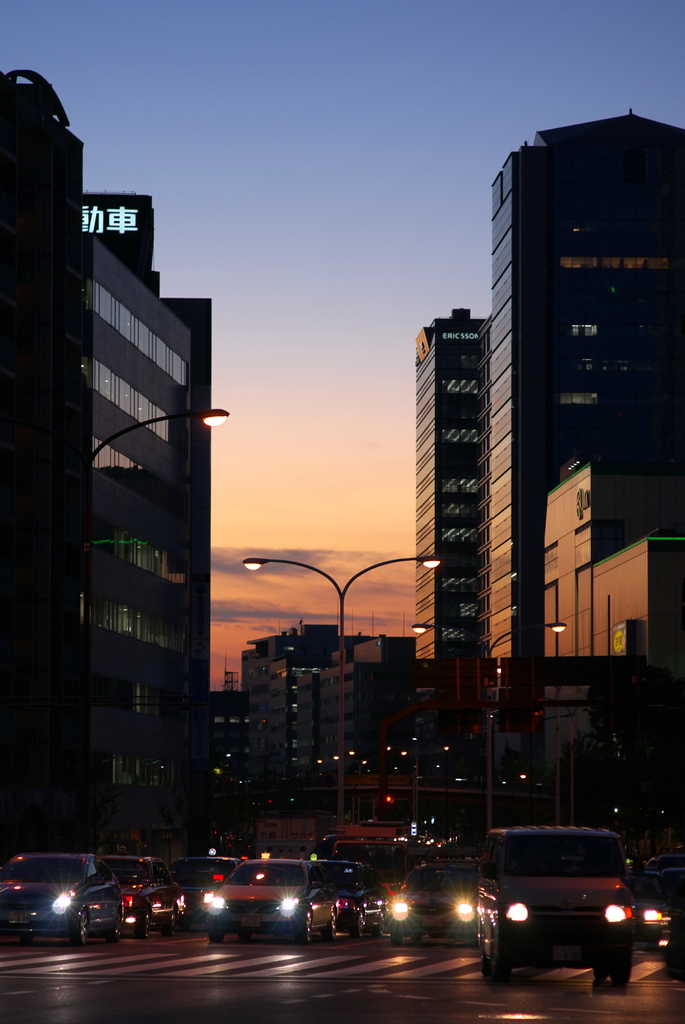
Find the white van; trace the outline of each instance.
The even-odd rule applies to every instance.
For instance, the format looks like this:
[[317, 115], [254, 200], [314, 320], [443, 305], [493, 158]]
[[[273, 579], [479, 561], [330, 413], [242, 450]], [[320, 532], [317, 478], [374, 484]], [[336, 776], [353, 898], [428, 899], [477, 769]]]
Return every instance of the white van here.
[[513, 967], [569, 967], [592, 968], [597, 981], [610, 977], [614, 985], [626, 985], [630, 977], [633, 935], [633, 899], [621, 838], [614, 832], [582, 828], [522, 827], [494, 829], [488, 835], [479, 873], [478, 915], [483, 974], [497, 981], [508, 982]]

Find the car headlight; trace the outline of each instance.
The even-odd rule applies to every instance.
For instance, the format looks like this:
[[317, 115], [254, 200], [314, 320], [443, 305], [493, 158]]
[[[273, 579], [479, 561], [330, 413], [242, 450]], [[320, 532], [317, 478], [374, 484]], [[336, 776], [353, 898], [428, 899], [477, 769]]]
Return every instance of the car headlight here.
[[211, 909], [216, 911], [221, 910], [226, 908], [226, 902], [224, 898], [220, 896], [213, 896], [210, 905]]
[[63, 894], [58, 896], [53, 903], [53, 910], [58, 913], [64, 913], [71, 904], [72, 898], [69, 894]]
[[646, 909], [643, 915], [645, 922], [658, 922], [662, 920], [663, 916], [661, 912], [653, 909]]
[[460, 903], [457, 908], [459, 914], [463, 917], [469, 917], [473, 915], [473, 908], [470, 904], [466, 903]]
[[528, 908], [523, 903], [516, 903], [508, 907], [506, 911], [506, 917], [513, 922], [522, 922], [527, 920], [529, 915], [528, 912]]
[[610, 905], [605, 908], [604, 914], [607, 921], [611, 923], [616, 923], [621, 922], [632, 916], [632, 909], [616, 905]]
[[395, 915], [399, 916], [403, 916], [407, 914], [409, 908], [406, 902], [399, 901], [394, 904], [392, 908]]
[[291, 916], [294, 912], [299, 902], [299, 898], [286, 898], [281, 901], [280, 907], [281, 913], [285, 916]]
[[215, 892], [206, 892], [203, 897], [204, 903], [212, 903], [215, 897]]

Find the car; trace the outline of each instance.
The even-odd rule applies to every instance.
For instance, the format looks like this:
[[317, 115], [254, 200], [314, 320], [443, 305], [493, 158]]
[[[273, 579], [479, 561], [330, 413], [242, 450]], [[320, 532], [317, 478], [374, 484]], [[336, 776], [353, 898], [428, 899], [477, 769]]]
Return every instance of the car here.
[[184, 900], [183, 911], [178, 920], [180, 931], [188, 932], [195, 925], [207, 927], [207, 909], [216, 892], [240, 862], [238, 858], [222, 857], [187, 857], [176, 860], [170, 867], [171, 878], [181, 887]]
[[211, 943], [221, 943], [226, 933], [236, 933], [240, 941], [247, 942], [255, 935], [273, 935], [294, 940], [304, 944], [310, 943], [314, 932], [318, 930], [323, 940], [332, 941], [336, 938], [338, 892], [325, 870], [315, 862], [284, 859], [272, 860], [251, 860], [241, 863], [213, 899], [208, 912], [208, 936]]
[[685, 872], [685, 868], [675, 867], [668, 867], [659, 873], [659, 877], [661, 881], [667, 902], [669, 901], [678, 885]]
[[633, 934], [633, 895], [621, 839], [617, 833], [580, 827], [522, 826], [494, 829], [488, 834], [479, 873], [478, 925], [483, 975], [497, 982], [508, 982], [514, 967], [557, 968], [561, 967], [592, 968], [597, 982], [610, 977], [613, 985], [626, 985], [631, 974]]
[[387, 892], [378, 878], [373, 868], [358, 862], [337, 860], [324, 860], [317, 862], [326, 872], [337, 889], [338, 930], [347, 930], [351, 936], [361, 937], [367, 929], [374, 935], [381, 935], [385, 928], [388, 903]]
[[[677, 879], [674, 875], [670, 880], [670, 891], [667, 896], [664, 927], [662, 940], [665, 944], [665, 956], [668, 972], [672, 977], [685, 978], [685, 871], [681, 871]], [[670, 868], [668, 872], [673, 872], [678, 869]]]
[[29, 945], [36, 936], [67, 937], [71, 946], [84, 946], [90, 936], [98, 935], [110, 943], [118, 942], [121, 934], [122, 914], [122, 894], [118, 883], [111, 870], [98, 858], [90, 854], [42, 853], [22, 853], [9, 860], [0, 870], [0, 934], [16, 935], [22, 944]]
[[402, 945], [406, 937], [414, 944], [420, 943], [424, 935], [431, 937], [445, 937], [454, 942], [474, 943], [476, 938], [476, 899], [478, 879], [475, 862], [455, 862], [422, 864], [411, 871], [391, 905], [390, 937], [393, 945]]
[[150, 929], [159, 929], [164, 936], [172, 936], [183, 909], [183, 894], [180, 886], [173, 882], [163, 861], [158, 858], [146, 856], [107, 855], [102, 859], [115, 875], [121, 887], [124, 913], [124, 925], [132, 927], [134, 938], [147, 939]]
[[634, 936], [637, 941], [658, 945], [661, 939], [666, 913], [666, 896], [660, 876], [654, 872], [646, 872], [631, 879], [634, 898]]
[[685, 853], [669, 853], [660, 855], [656, 860], [656, 865], [654, 870], [661, 873], [667, 869], [678, 868], [685, 870]]

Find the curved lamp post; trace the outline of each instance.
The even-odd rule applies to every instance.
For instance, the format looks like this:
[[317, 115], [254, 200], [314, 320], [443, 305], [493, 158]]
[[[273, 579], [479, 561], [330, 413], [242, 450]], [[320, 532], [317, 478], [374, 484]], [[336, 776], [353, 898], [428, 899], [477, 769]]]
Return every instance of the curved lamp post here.
[[[491, 711], [486, 708], [486, 763], [487, 785], [486, 810], [486, 827], [488, 832], [492, 829], [493, 819], [493, 774], [492, 753], [493, 741], [492, 728], [493, 724]], [[553, 622], [530, 625], [507, 631], [496, 639], [489, 645], [475, 634], [460, 627], [455, 627], [468, 636], [477, 640], [485, 652], [485, 657], [491, 657], [493, 649], [501, 642], [514, 634], [528, 629], [541, 628], [548, 628], [557, 633], [563, 632], [568, 626], [563, 622]], [[556, 803], [556, 824], [560, 822], [560, 773], [559, 769], [560, 751], [559, 709], [557, 707], [557, 738], [556, 742], [557, 752]], [[422, 635], [430, 629], [445, 628], [431, 624], [417, 623], [412, 626], [413, 631], [418, 635]]]
[[90, 800], [91, 678], [92, 639], [91, 634], [92, 570], [92, 471], [98, 456], [105, 447], [118, 438], [144, 427], [154, 424], [183, 418], [200, 420], [210, 427], [220, 426], [228, 420], [229, 413], [222, 409], [198, 410], [154, 417], [130, 425], [110, 435], [102, 441], [89, 453], [84, 453], [78, 445], [63, 435], [39, 424], [11, 417], [0, 416], [0, 421], [19, 427], [35, 430], [63, 443], [78, 457], [82, 468], [82, 526], [83, 574], [83, 645], [81, 675], [81, 780], [80, 803], [80, 839], [84, 853], [90, 848]]
[[340, 643], [339, 674], [338, 755], [338, 783], [337, 822], [339, 826], [344, 826], [344, 799], [345, 777], [344, 763], [345, 751], [344, 731], [345, 663], [345, 599], [351, 584], [364, 574], [384, 566], [404, 562], [419, 563], [430, 569], [436, 569], [441, 563], [441, 559], [427, 555], [386, 560], [369, 566], [356, 573], [342, 586], [330, 575], [317, 567], [296, 561], [262, 557], [252, 557], [243, 559], [243, 563], [247, 569], [255, 571], [270, 563], [293, 565], [317, 573], [329, 581], [335, 589], [338, 599], [339, 637]]

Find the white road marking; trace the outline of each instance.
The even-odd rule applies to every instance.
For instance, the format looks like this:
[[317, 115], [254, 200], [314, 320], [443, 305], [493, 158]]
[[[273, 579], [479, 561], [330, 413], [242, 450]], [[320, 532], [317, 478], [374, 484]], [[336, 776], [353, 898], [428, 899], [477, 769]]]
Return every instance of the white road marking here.
[[634, 981], [639, 981], [658, 971], [663, 969], [665, 966], [665, 962], [644, 962], [633, 966], [630, 979], [632, 983]]
[[411, 962], [421, 959], [425, 959], [425, 957], [406, 956], [396, 956], [394, 957], [339, 969], [337, 970], [323, 972], [316, 977], [329, 977], [333, 978], [370, 972], [392, 966], [398, 966], [404, 963]]
[[453, 970], [473, 962], [472, 958], [460, 958], [429, 965], [397, 973], [389, 974], [384, 980], [389, 981], [399, 979], [405, 979], [420, 978]]
[[136, 963], [112, 969], [100, 969], [94, 965], [86, 965], [85, 969], [98, 970], [100, 974], [107, 975], [119, 975], [144, 971], [151, 967], [158, 968], [176, 967], [181, 963], [190, 964], [210, 960], [223, 960], [237, 956], [239, 954], [217, 954], [219, 953], [187, 958], [177, 958], [160, 962], [153, 965]]
[[[244, 968], [251, 965], [257, 966], [262, 964], [295, 959], [303, 954], [281, 954], [251, 959], [244, 957], [240, 961], [225, 965], [223, 964], [216, 964], [211, 966], [192, 969], [167, 972], [163, 977], [203, 977], [211, 973], [226, 972]], [[238, 954], [230, 954], [234, 956]]]
[[35, 990], [16, 990], [15, 991], [3, 992], [3, 996], [19, 995], [30, 994]]
[[62, 964], [71, 968], [75, 966], [93, 966], [100, 962], [108, 964], [127, 961], [132, 959], [139, 960], [161, 959], [169, 953], [150, 953], [133, 956], [110, 958], [105, 954], [84, 954], [80, 956], [72, 954], [67, 954], [60, 956], [55, 956], [32, 958], [26, 958], [19, 960], [0, 961], [0, 970], [12, 967], [20, 967], [30, 969], [33, 965], [40, 964], [42, 969], [37, 974], [59, 969]]
[[[288, 972], [292, 972], [304, 970], [313, 970], [320, 966], [327, 966], [336, 963], [344, 962], [353, 959], [360, 959], [360, 957], [348, 956], [335, 956], [308, 960], [295, 964], [288, 964], [278, 967], [252, 973], [248, 975], [238, 975], [238, 977], [249, 977], [253, 978], [270, 977], [279, 977]], [[249, 962], [245, 962], [241, 966], [249, 966]]]

